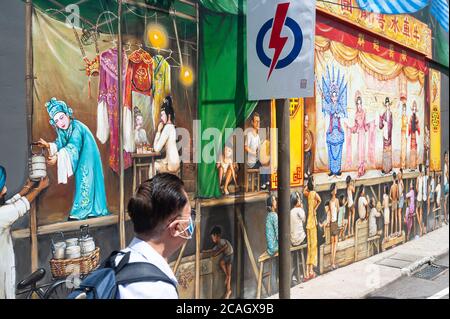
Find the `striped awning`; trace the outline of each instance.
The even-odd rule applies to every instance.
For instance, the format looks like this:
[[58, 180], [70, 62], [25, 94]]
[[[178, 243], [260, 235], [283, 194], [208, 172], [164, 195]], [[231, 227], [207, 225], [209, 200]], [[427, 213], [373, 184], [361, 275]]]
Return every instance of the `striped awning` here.
[[363, 10], [371, 12], [387, 14], [404, 14], [417, 12], [431, 3], [431, 13], [443, 28], [448, 32], [449, 30], [449, 6], [447, 0], [356, 0], [359, 7]]

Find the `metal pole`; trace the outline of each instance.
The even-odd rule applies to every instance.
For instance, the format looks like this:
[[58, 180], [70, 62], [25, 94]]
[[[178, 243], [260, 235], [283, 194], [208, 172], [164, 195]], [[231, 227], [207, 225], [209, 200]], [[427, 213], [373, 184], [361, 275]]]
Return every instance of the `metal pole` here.
[[[25, 15], [25, 37], [26, 41], [25, 45], [26, 73], [25, 79], [26, 93], [26, 109], [27, 113], [28, 137], [28, 143], [32, 143], [33, 134], [32, 129], [33, 107], [34, 74], [33, 69], [33, 58], [32, 35], [32, 19], [33, 5], [32, 0], [26, 0]], [[31, 253], [31, 272], [37, 270], [38, 266], [38, 252], [37, 229], [37, 216], [36, 212], [38, 202], [37, 198], [32, 205], [30, 211], [30, 237], [31, 245], [30, 249]]]
[[290, 299], [290, 274], [291, 270], [290, 255], [290, 123], [289, 100], [276, 100], [276, 119], [278, 130], [278, 163], [277, 167], [278, 185], [278, 223], [279, 245], [279, 299]]
[[123, 67], [122, 36], [121, 20], [122, 16], [122, 0], [118, 0], [118, 31], [117, 35], [118, 41], [118, 54], [117, 52], [118, 60], [118, 87], [119, 117], [119, 132], [120, 168], [120, 200], [119, 223], [120, 246], [121, 250], [125, 248], [125, 223], [124, 200], [124, 163], [123, 148], [124, 144], [123, 137], [123, 90], [122, 91], [123, 75], [122, 71]]

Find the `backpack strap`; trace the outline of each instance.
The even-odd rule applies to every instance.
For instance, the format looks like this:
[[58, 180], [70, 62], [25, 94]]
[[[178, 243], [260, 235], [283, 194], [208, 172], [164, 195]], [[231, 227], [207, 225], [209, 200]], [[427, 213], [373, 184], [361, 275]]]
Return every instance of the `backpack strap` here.
[[[177, 287], [174, 281], [171, 279], [162, 271], [156, 266], [152, 264], [144, 262], [134, 262], [132, 263], [127, 263], [122, 267], [119, 270], [116, 274], [116, 281], [117, 285], [125, 285], [138, 282], [154, 282], [161, 281], [172, 285], [177, 291]], [[126, 257], [125, 255], [117, 267], [119, 268], [122, 261]]]

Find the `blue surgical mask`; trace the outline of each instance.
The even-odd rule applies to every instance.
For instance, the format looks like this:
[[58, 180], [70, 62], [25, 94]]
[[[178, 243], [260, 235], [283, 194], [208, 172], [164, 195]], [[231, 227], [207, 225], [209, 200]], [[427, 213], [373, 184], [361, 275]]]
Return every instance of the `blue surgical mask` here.
[[[189, 225], [184, 229], [183, 230], [178, 236], [184, 239], [191, 239], [194, 232], [195, 226], [195, 224], [192, 218], [193, 217], [189, 217]], [[185, 231], [188, 235], [186, 236], [182, 235]], [[183, 221], [182, 219], [181, 221]]]

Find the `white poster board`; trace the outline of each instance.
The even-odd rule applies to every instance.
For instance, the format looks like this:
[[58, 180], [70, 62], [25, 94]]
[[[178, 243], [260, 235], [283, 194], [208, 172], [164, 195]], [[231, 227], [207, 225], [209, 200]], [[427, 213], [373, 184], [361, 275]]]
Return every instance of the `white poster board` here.
[[316, 0], [301, 1], [297, 0], [248, 0], [247, 8], [247, 49], [248, 83], [248, 100], [255, 100], [280, 99], [298, 97], [311, 97], [314, 93], [314, 36], [315, 32]]

